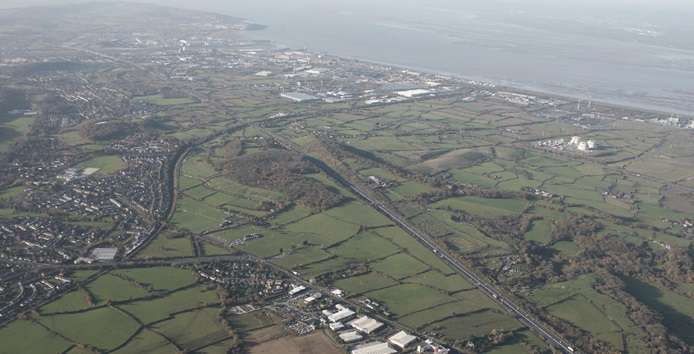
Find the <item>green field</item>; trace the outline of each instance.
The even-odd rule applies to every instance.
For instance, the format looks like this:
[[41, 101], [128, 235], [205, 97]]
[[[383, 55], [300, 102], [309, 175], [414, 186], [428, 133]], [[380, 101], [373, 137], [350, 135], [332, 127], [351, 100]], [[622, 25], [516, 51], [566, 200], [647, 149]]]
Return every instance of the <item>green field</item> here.
[[5, 121], [0, 124], [0, 152], [4, 152], [8, 150], [14, 141], [18, 138], [25, 135], [29, 132], [35, 118], [33, 117], [17, 117], [19, 118], [14, 118], [8, 121]]
[[209, 304], [217, 303], [219, 301], [217, 295], [212, 291], [205, 291], [200, 286], [174, 292], [163, 297], [149, 300], [142, 300], [120, 305], [118, 307], [130, 314], [143, 323], [146, 324], [163, 319], [175, 312], [197, 308]]
[[388, 227], [376, 229], [374, 232], [390, 240], [395, 244], [401, 246], [409, 255], [416, 255], [417, 259], [439, 270], [445, 274], [452, 274], [455, 272], [447, 265], [435, 254], [427, 249], [420, 243], [411, 236], [398, 227], [392, 226], [394, 227]]
[[400, 251], [399, 247], [386, 239], [378, 235], [371, 232], [362, 232], [335, 247], [327, 249], [330, 253], [334, 254], [349, 260], [357, 260], [366, 261], [384, 258]]
[[529, 231], [525, 233], [524, 237], [525, 239], [537, 242], [541, 244], [545, 244], [551, 241], [551, 225], [549, 221], [545, 220], [536, 220], [532, 222], [531, 227]]
[[570, 256], [574, 256], [578, 254], [581, 250], [579, 246], [577, 246], [574, 242], [570, 241], [560, 241], [551, 247], [551, 248], [558, 251]]
[[155, 291], [168, 291], [180, 288], [196, 282], [190, 270], [170, 267], [152, 267], [150, 268], [138, 268], [114, 270], [113, 273], [122, 275], [128, 278], [138, 282], [146, 286], [151, 285]]
[[639, 300], [651, 308], [656, 310], [664, 315], [664, 322], [673, 333], [689, 344], [694, 344], [694, 324], [691, 320], [694, 316], [694, 300], [678, 294], [658, 288], [657, 286], [634, 279], [624, 277], [623, 279], [627, 286], [627, 291]]
[[383, 226], [393, 224], [386, 217], [381, 214], [376, 212], [370, 207], [355, 201], [343, 203], [325, 212], [324, 213], [337, 219], [358, 225], [372, 227]]
[[237, 315], [228, 315], [227, 317], [230, 321], [232, 328], [238, 332], [245, 332], [255, 330], [255, 329], [271, 325], [277, 322], [278, 318], [273, 312], [262, 310], [254, 311], [254, 312]]
[[317, 214], [301, 220], [295, 223], [289, 224], [286, 228], [288, 231], [305, 234], [312, 234], [324, 240], [322, 243], [324, 247], [326, 247], [345, 240], [358, 232], [360, 226], [353, 224], [338, 220], [325, 214]]
[[397, 282], [389, 278], [384, 277], [375, 273], [368, 273], [370, 274], [361, 275], [339, 280], [333, 285], [336, 287], [357, 294], [363, 294], [370, 291], [396, 285]]
[[521, 202], [513, 199], [488, 199], [469, 196], [461, 197], [450, 198], [433, 204], [432, 207], [441, 208], [450, 207], [456, 210], [458, 210], [484, 217], [493, 217], [501, 215], [507, 215], [515, 213], [520, 213], [523, 209], [525, 205]]
[[86, 161], [81, 162], [77, 165], [83, 168], [99, 168], [98, 173], [107, 174], [113, 174], [118, 171], [126, 167], [124, 162], [120, 156], [101, 156], [90, 159]]
[[432, 270], [402, 280], [403, 282], [430, 286], [448, 292], [458, 292], [458, 291], [474, 289], [473, 285], [459, 275], [444, 275], [438, 271]]
[[389, 257], [383, 260], [371, 264], [371, 267], [375, 270], [387, 275], [395, 279], [400, 279], [412, 276], [429, 270], [430, 266], [427, 265], [405, 253], [401, 253]]
[[398, 321], [413, 328], [418, 328], [439, 322], [450, 317], [464, 314], [476, 311], [484, 310], [485, 308], [469, 302], [463, 301], [456, 301], [446, 303], [419, 311], [400, 317]]
[[286, 269], [294, 269], [330, 258], [331, 255], [321, 249], [313, 247], [301, 247], [303, 248], [297, 249], [290, 254], [273, 260], [272, 262], [277, 265]]
[[49, 303], [39, 308], [39, 313], [44, 314], [48, 314], [60, 312], [67, 312], [76, 311], [89, 308], [90, 306], [87, 293], [81, 289], [77, 289], [61, 296], [58, 300]]
[[477, 336], [489, 334], [494, 329], [502, 329], [507, 330], [519, 328], [520, 324], [513, 318], [489, 310], [487, 311], [479, 312], [457, 316], [428, 326], [428, 329], [435, 330], [443, 334], [448, 338], [464, 340], [470, 336]]
[[628, 309], [623, 305], [605, 295], [593, 290], [592, 286], [595, 281], [595, 276], [587, 275], [572, 281], [546, 285], [533, 291], [526, 299], [537, 306], [543, 308], [550, 313], [566, 320], [577, 326], [585, 329], [598, 339], [617, 349], [623, 350], [622, 333], [628, 338], [627, 345], [629, 352], [643, 352], [645, 345], [642, 340], [646, 334], [627, 317]]
[[143, 297], [149, 294], [145, 289], [132, 283], [110, 275], [104, 275], [84, 287], [92, 294], [95, 304], [101, 304], [110, 301], [119, 301]]
[[178, 351], [176, 347], [160, 334], [149, 329], [145, 328], [128, 342], [126, 345], [113, 352], [117, 354], [144, 353], [159, 353], [163, 354], [176, 352]]
[[222, 220], [229, 216], [228, 214], [200, 202], [184, 197], [178, 199], [178, 203], [176, 207], [176, 211], [172, 219], [173, 223], [178, 225], [182, 228], [187, 229], [194, 233], [199, 233], [217, 227]]
[[37, 354], [62, 352], [71, 347], [73, 343], [52, 333], [38, 324], [36, 324], [29, 320], [16, 320], [5, 326], [0, 329], [0, 338], [3, 338], [1, 351], [7, 353], [35, 353]]
[[166, 238], [165, 236], [159, 235], [144, 248], [136, 254], [136, 258], [149, 258], [184, 257], [193, 255], [193, 253], [190, 239], [186, 237], [183, 237], [171, 239]]
[[137, 326], [136, 322], [113, 309], [106, 307], [81, 313], [66, 315], [61, 315], [43, 316], [39, 318], [39, 322], [52, 330], [76, 342], [91, 345], [102, 350], [109, 350], [117, 347], [127, 340], [130, 336], [136, 332]]
[[172, 338], [175, 343], [180, 347], [192, 350], [203, 347], [228, 337], [230, 336], [217, 318], [218, 309], [212, 308], [198, 310], [183, 313], [177, 315], [173, 318], [153, 325], [148, 328], [162, 334], [168, 338]]
[[446, 303], [454, 301], [454, 298], [429, 287], [413, 284], [402, 284], [366, 293], [365, 296], [382, 301], [387, 306], [389, 310], [400, 316], [423, 310]]
[[8, 198], [20, 196], [24, 194], [25, 188], [23, 187], [15, 187], [13, 188], [7, 189], [0, 192], [0, 198]]

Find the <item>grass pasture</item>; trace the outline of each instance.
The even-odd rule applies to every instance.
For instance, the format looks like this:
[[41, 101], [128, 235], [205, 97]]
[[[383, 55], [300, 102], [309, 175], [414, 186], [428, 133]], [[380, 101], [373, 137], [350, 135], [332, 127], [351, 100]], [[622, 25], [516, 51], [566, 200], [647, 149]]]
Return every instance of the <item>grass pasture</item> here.
[[374, 211], [372, 208], [357, 201], [351, 201], [342, 204], [323, 213], [340, 220], [362, 226], [373, 227], [383, 226], [393, 224], [386, 217], [379, 213]]
[[214, 308], [206, 308], [176, 315], [174, 318], [158, 323], [149, 327], [152, 330], [162, 334], [168, 338], [172, 339], [178, 346], [192, 350], [206, 346], [229, 337], [229, 333], [226, 331], [217, 318], [218, 309]]
[[217, 303], [219, 301], [216, 294], [212, 291], [207, 291], [201, 286], [177, 291], [156, 299], [142, 300], [119, 305], [119, 308], [134, 316], [141, 322], [146, 324], [166, 318], [172, 313], [197, 308], [207, 304]]
[[[620, 303], [592, 289], [592, 284], [596, 281], [594, 276], [586, 275], [571, 281], [546, 285], [533, 291], [526, 299], [537, 306], [543, 308], [551, 314], [564, 319], [586, 330], [598, 339], [619, 350], [627, 350], [631, 352], [640, 352], [646, 346], [642, 339], [646, 334], [627, 317], [628, 308]], [[628, 339], [626, 343], [627, 348], [623, 348], [622, 334]]]
[[581, 248], [571, 241], [559, 241], [551, 247], [553, 249], [561, 252], [570, 256], [574, 256], [578, 254], [581, 250]]
[[24, 353], [47, 354], [65, 351], [74, 344], [52, 333], [41, 326], [29, 320], [16, 320], [5, 326], [0, 329], [0, 338], [3, 338], [1, 351], [7, 353]]
[[0, 192], [0, 198], [8, 198], [20, 196], [24, 194], [25, 188], [23, 187], [16, 187], [12, 188], [6, 189]]
[[403, 248], [408, 254], [417, 256], [417, 259], [439, 270], [444, 274], [452, 274], [456, 273], [435, 254], [427, 249], [420, 243], [411, 236], [398, 227], [393, 226], [374, 230], [374, 232], [390, 240], [395, 244]]
[[169, 239], [164, 236], [159, 235], [144, 248], [136, 254], [136, 258], [146, 258], [151, 257], [155, 258], [178, 257], [192, 256], [193, 254], [190, 238], [184, 237]]
[[16, 139], [25, 135], [29, 132], [35, 118], [33, 117], [19, 117], [0, 123], [0, 152], [4, 152], [8, 150]]
[[125, 168], [125, 164], [120, 156], [109, 155], [103, 156], [95, 157], [86, 161], [80, 162], [77, 166], [84, 168], [99, 168], [98, 173], [107, 174], [113, 174], [121, 169]]
[[371, 232], [362, 232], [342, 243], [326, 250], [347, 260], [358, 260], [367, 261], [386, 257], [400, 251], [399, 247], [386, 239], [378, 235]]
[[109, 275], [105, 275], [86, 285], [85, 288], [91, 293], [96, 304], [101, 304], [110, 301], [119, 301], [143, 297], [149, 293], [144, 289], [117, 277]]
[[462, 301], [455, 301], [446, 303], [406, 315], [399, 318], [398, 321], [412, 328], [421, 328], [428, 325], [440, 322], [443, 320], [451, 317], [485, 309], [474, 304]]
[[324, 239], [324, 246], [328, 246], [345, 240], [358, 232], [360, 226], [340, 220], [325, 214], [316, 214], [291, 224], [287, 225], [286, 229], [289, 231], [304, 234], [312, 234]]
[[252, 312], [238, 315], [228, 315], [227, 318], [236, 332], [246, 332], [256, 330], [256, 329], [272, 325], [280, 320], [282, 320], [275, 315], [270, 311], [262, 310]]
[[427, 272], [418, 274], [416, 275], [402, 280], [403, 282], [408, 283], [417, 284], [434, 287], [443, 291], [452, 292], [475, 289], [473, 285], [459, 275], [444, 275], [436, 270], [432, 270]]
[[127, 340], [130, 336], [136, 332], [137, 326], [136, 322], [113, 309], [106, 307], [75, 314], [43, 316], [39, 318], [39, 322], [54, 331], [76, 342], [91, 345], [101, 350], [110, 350], [117, 347]]
[[454, 298], [429, 287], [415, 284], [403, 284], [372, 291], [363, 295], [368, 297], [382, 301], [387, 306], [389, 310], [400, 316], [423, 310], [446, 303], [454, 301]]
[[368, 274], [356, 276], [340, 280], [335, 283], [335, 287], [357, 294], [363, 294], [375, 290], [396, 285], [397, 282], [389, 278], [384, 277], [374, 273], [368, 273]]
[[415, 275], [427, 271], [431, 267], [405, 253], [399, 253], [380, 261], [376, 262], [370, 264], [373, 269], [395, 279], [401, 279]]
[[489, 199], [470, 196], [463, 197], [456, 197], [447, 199], [433, 204], [432, 207], [441, 208], [450, 207], [457, 210], [476, 215], [489, 218], [501, 215], [507, 215], [521, 212], [525, 208], [525, 203], [512, 199]]
[[176, 347], [160, 334], [149, 329], [145, 328], [128, 342], [126, 345], [113, 352], [115, 354], [146, 353], [151, 353], [164, 354], [178, 351]]
[[656, 310], [664, 315], [664, 320], [665, 324], [672, 332], [690, 345], [694, 344], [694, 324], [691, 320], [694, 316], [694, 300], [678, 294], [661, 289], [654, 285], [632, 278], [625, 278], [621, 279], [627, 284], [627, 291], [639, 300], [651, 308]]
[[194, 233], [198, 233], [217, 227], [222, 220], [229, 216], [228, 214], [205, 204], [192, 199], [183, 197], [178, 199], [175, 213], [172, 219], [172, 223], [179, 225], [183, 228], [187, 229]]
[[272, 260], [273, 263], [286, 269], [294, 269], [330, 258], [331, 255], [321, 249], [314, 247], [302, 247], [302, 248], [295, 250], [294, 253]]
[[87, 299], [88, 295], [81, 289], [77, 289], [61, 296], [60, 298], [43, 306], [38, 310], [42, 315], [60, 312], [68, 312], [82, 310], [90, 307], [89, 303]]
[[148, 268], [138, 268], [114, 270], [113, 273], [119, 274], [136, 281], [144, 285], [151, 285], [156, 291], [168, 291], [177, 289], [191, 284], [195, 282], [195, 279], [189, 270], [170, 267], [152, 267]]
[[536, 220], [533, 221], [530, 229], [524, 236], [525, 239], [537, 242], [541, 244], [545, 244], [551, 241], [551, 225], [549, 221], [545, 220]]
[[494, 329], [502, 329], [507, 330], [519, 328], [522, 325], [514, 319], [508, 316], [490, 310], [460, 315], [429, 325], [427, 328], [431, 330], [435, 330], [443, 334], [448, 338], [455, 339], [464, 340], [470, 336], [479, 336], [489, 334]]
[[346, 265], [347, 261], [344, 259], [337, 257], [333, 257], [333, 258], [309, 264], [303, 266], [295, 270], [297, 270], [303, 276], [308, 278], [312, 277], [316, 277], [323, 274], [333, 271], [341, 269]]

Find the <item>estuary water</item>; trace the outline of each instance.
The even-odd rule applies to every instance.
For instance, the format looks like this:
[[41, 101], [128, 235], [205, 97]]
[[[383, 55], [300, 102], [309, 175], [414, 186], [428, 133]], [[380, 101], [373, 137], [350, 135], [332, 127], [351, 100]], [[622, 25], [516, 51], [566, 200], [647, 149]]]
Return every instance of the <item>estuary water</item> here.
[[[201, 0], [195, 7], [244, 18], [248, 21], [269, 26], [266, 30], [245, 32], [244, 38], [273, 40], [278, 46], [301, 49], [427, 71], [455, 75], [465, 78], [550, 93], [671, 113], [694, 115], [694, 20], [694, 6], [676, 2], [611, 0], [574, 2], [531, 0], [527, 1], [379, 0], [322, 0], [259, 0], [239, 2]], [[176, 6], [190, 6], [190, 2], [173, 0], [166, 3]]]

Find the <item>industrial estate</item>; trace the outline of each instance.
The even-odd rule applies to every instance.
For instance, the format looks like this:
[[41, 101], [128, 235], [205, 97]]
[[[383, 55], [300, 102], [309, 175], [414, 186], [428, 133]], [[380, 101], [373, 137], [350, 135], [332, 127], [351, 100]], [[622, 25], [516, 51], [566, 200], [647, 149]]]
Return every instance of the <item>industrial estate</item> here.
[[263, 26], [220, 15], [136, 4], [102, 3], [0, 12], [0, 34], [7, 44], [0, 51], [0, 246], [0, 352], [23, 353], [575, 353], [669, 353], [694, 351], [694, 119], [664, 114], [515, 90], [445, 75], [427, 73], [293, 49], [278, 49], [271, 42], [244, 40], [244, 31], [263, 31]]

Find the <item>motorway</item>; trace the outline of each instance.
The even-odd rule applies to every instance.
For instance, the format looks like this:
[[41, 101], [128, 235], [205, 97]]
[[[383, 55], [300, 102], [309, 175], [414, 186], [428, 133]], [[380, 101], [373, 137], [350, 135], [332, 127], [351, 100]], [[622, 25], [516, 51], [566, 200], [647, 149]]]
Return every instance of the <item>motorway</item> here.
[[562, 349], [567, 353], [575, 353], [574, 349], [562, 338], [510, 300], [503, 298], [498, 290], [438, 246], [426, 235], [416, 229], [404, 219], [393, 212], [380, 202], [351, 183], [323, 162], [305, 154], [298, 146], [291, 141], [262, 127], [254, 126], [259, 130], [272, 137], [286, 147], [300, 153], [311, 162], [322, 170], [339, 184], [364, 200], [372, 207], [388, 218], [431, 251], [439, 256], [449, 266], [513, 316], [551, 346]]

